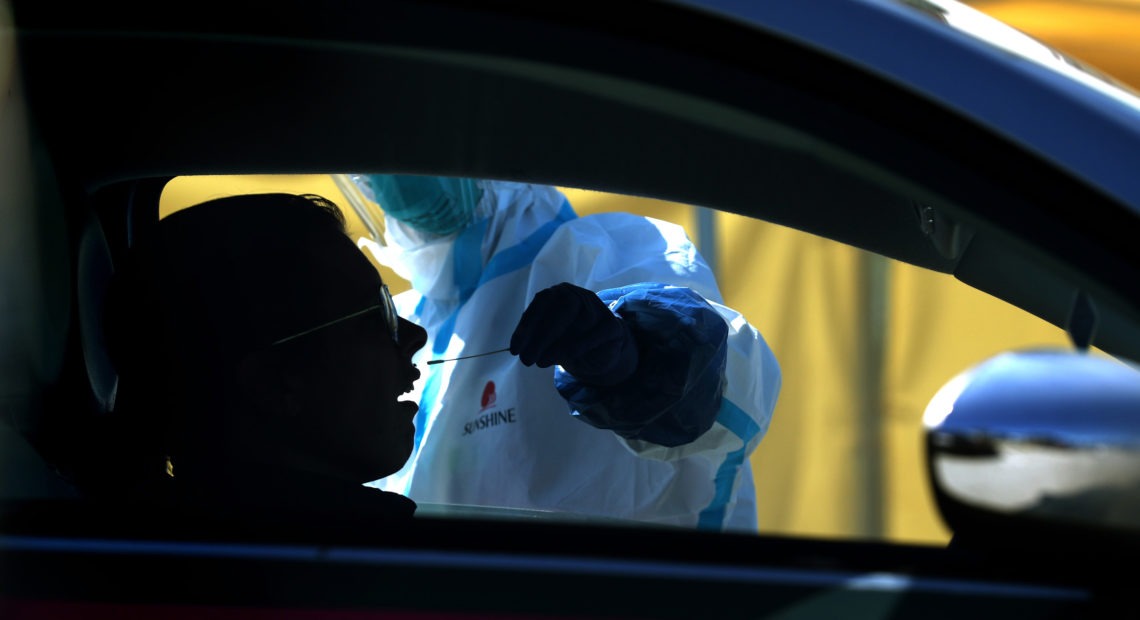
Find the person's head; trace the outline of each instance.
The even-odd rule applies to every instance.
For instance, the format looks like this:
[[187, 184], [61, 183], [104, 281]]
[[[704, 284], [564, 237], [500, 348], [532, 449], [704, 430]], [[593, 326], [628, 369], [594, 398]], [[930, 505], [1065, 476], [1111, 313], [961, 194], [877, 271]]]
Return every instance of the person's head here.
[[482, 191], [475, 179], [451, 177], [387, 174], [352, 175], [355, 183], [367, 197], [380, 205], [386, 215], [422, 233], [439, 236], [444, 236], [460, 231], [472, 222], [478, 204], [482, 196]]
[[[339, 210], [321, 197], [284, 194], [259, 194], [216, 199], [164, 217], [149, 242], [132, 250], [132, 257], [113, 283], [108, 310], [108, 342], [121, 375], [119, 402], [127, 418], [151, 427], [174, 466], [174, 475], [197, 472], [213, 464], [246, 463], [312, 472], [364, 483], [395, 472], [406, 461], [412, 448], [414, 404], [398, 401], [418, 375], [409, 359], [426, 341], [424, 330], [402, 319], [387, 320], [383, 284], [379, 274], [346, 234]], [[398, 343], [389, 329], [396, 325]]]

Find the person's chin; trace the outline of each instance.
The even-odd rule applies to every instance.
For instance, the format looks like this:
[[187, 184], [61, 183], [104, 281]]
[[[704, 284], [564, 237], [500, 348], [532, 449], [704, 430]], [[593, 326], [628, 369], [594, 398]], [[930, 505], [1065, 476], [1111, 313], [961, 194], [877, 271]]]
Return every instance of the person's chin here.
[[378, 444], [377, 449], [387, 456], [384, 463], [386, 471], [383, 476], [391, 475], [399, 471], [407, 463], [411, 456], [414, 448], [415, 426], [409, 423], [406, 427], [389, 435], [389, 441]]
[[367, 482], [379, 480], [394, 474], [400, 470], [407, 461], [410, 451], [401, 458], [396, 458], [397, 454], [397, 450], [390, 450], [385, 453], [390, 457], [382, 461], [378, 459], [373, 460], [369, 469]]
[[418, 404], [413, 401], [398, 400], [396, 403], [401, 412], [409, 416], [409, 419], [413, 419], [418, 411]]

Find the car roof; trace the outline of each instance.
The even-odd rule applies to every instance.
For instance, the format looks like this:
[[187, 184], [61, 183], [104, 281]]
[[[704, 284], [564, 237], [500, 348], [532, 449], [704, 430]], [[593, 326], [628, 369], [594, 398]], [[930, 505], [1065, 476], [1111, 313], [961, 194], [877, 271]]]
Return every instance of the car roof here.
[[[696, 0], [685, 3], [750, 24], [755, 24], [852, 64], [961, 113], [1040, 156], [1070, 170], [1140, 213], [1140, 179], [1133, 172], [1140, 159], [1135, 146], [1140, 142], [1140, 96], [1128, 86], [971, 7], [952, 0], [823, 0], [815, 3], [775, 2], [757, 3]], [[859, 28], [835, 28], [836, 23], [859, 24]]]
[[[862, 0], [638, 3], [636, 11], [601, 10], [584, 3], [326, 2], [295, 0], [276, 3], [270, 20], [263, 5], [245, 0], [70, 6], [50, 2], [12, 1], [26, 100], [55, 176], [87, 195], [133, 180], [192, 174], [317, 173], [380, 170], [524, 180], [667, 199], [753, 216], [943, 272], [1032, 312], [1109, 352], [1140, 358], [1138, 252], [1127, 238], [1137, 232], [1140, 178], [1129, 174], [1140, 155], [1140, 116], [1131, 95], [985, 44], [933, 15], [965, 8], [949, 2]], [[1001, 92], [976, 87], [985, 80], [999, 83]]]

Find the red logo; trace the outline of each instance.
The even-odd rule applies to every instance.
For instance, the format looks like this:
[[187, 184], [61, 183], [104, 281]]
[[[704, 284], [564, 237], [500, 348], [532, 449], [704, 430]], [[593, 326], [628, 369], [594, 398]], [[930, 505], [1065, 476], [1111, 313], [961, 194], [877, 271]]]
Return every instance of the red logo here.
[[495, 404], [496, 400], [495, 385], [492, 381], [488, 381], [484, 388], [481, 399], [481, 406], [483, 410]]

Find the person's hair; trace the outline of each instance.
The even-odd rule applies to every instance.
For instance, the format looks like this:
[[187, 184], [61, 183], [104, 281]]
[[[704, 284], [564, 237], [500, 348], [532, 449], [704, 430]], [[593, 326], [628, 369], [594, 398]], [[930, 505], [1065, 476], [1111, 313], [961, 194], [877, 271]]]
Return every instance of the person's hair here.
[[[290, 201], [298, 198], [307, 202], [323, 211], [334, 220], [335, 220], [340, 231], [347, 234], [347, 222], [341, 209], [332, 201], [322, 196], [315, 194], [302, 194], [295, 197], [290, 197]], [[286, 194], [278, 194], [275, 196], [290, 196]], [[269, 194], [271, 197], [275, 194]]]
[[120, 378], [115, 408], [104, 425], [110, 444], [104, 452], [106, 472], [95, 492], [128, 494], [165, 476], [180, 420], [189, 415], [215, 416], [225, 423], [219, 407], [232, 395], [235, 370], [244, 356], [305, 325], [304, 302], [317, 294], [307, 288], [312, 282], [298, 280], [297, 274], [328, 239], [342, 234], [347, 239], [345, 218], [335, 203], [321, 196], [276, 193], [233, 196], [211, 200], [173, 213], [159, 222], [155, 235], [136, 244], [111, 281], [105, 315], [105, 332], [109, 353]]

